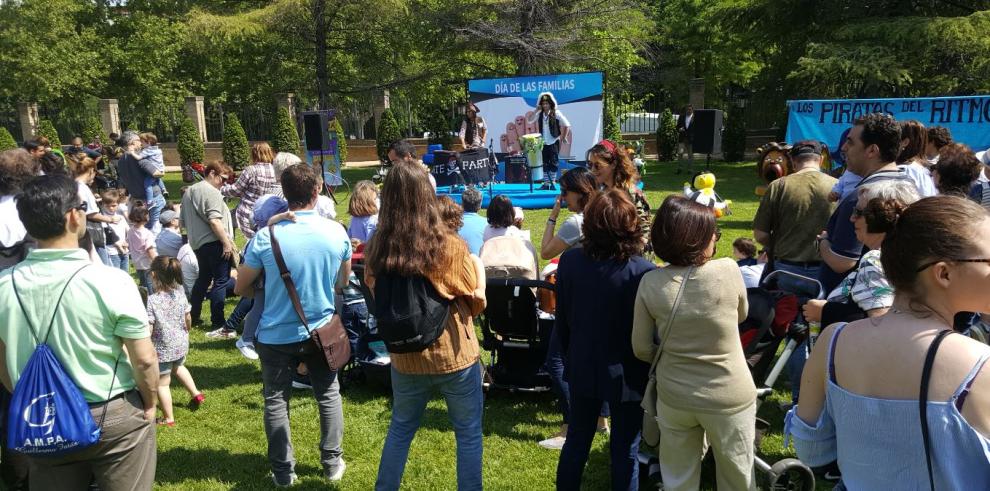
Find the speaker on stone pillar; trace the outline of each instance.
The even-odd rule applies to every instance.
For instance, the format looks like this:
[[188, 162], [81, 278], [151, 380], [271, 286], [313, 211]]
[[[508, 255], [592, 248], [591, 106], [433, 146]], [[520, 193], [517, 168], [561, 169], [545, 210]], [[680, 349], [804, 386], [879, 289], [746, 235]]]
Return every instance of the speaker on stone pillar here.
[[721, 153], [723, 114], [722, 110], [712, 109], [694, 109], [691, 125], [692, 139], [692, 152], [702, 154], [714, 154]]
[[332, 111], [306, 111], [300, 113], [300, 117], [304, 131], [305, 146], [306, 152], [317, 152], [330, 151], [331, 147], [328, 129], [330, 121], [333, 117]]

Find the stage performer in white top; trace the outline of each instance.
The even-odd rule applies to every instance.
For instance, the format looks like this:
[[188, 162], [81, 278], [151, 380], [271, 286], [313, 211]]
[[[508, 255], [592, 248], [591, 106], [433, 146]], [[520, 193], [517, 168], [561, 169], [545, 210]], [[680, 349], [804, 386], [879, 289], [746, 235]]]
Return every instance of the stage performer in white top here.
[[478, 107], [473, 103], [469, 102], [466, 107], [464, 120], [462, 122], [459, 132], [460, 143], [464, 149], [480, 148], [484, 147], [487, 134], [487, 126], [483, 118], [479, 115], [480, 111]]
[[572, 139], [569, 122], [565, 116], [557, 110], [557, 103], [551, 92], [543, 92], [538, 99], [538, 111], [533, 114], [532, 119], [528, 120], [529, 123], [538, 122], [538, 130], [542, 135], [544, 144], [542, 152], [544, 183], [541, 189], [553, 189], [558, 165], [558, 157], [561, 142], [569, 143]]

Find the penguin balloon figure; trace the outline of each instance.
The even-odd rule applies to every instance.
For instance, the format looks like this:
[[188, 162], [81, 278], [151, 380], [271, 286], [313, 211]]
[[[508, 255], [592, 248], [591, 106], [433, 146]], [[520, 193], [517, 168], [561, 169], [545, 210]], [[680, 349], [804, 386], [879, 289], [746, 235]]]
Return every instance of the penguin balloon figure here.
[[684, 194], [690, 199], [712, 209], [717, 219], [731, 214], [730, 206], [732, 201], [722, 199], [715, 191], [716, 178], [713, 173], [705, 171], [696, 175], [693, 181], [693, 187], [687, 182], [684, 183]]

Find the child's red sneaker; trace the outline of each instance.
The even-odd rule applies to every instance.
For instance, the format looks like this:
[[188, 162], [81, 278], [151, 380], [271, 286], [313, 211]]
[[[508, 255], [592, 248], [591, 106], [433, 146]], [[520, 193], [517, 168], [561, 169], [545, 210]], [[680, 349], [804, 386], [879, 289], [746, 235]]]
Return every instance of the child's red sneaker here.
[[189, 404], [190, 410], [196, 410], [205, 402], [205, 397], [203, 393], [199, 393], [190, 400]]

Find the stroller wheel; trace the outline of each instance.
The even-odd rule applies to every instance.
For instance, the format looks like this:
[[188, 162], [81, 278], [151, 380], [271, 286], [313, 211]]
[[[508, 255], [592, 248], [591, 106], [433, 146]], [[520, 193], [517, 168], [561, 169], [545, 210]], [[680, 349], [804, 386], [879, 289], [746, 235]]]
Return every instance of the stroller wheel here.
[[774, 490], [789, 491], [813, 491], [815, 488], [815, 478], [811, 469], [800, 461], [796, 459], [784, 459], [775, 463], [772, 467], [769, 473], [769, 477], [770, 489]]

